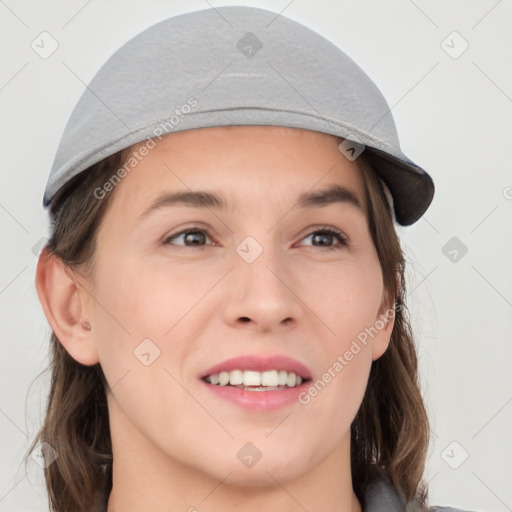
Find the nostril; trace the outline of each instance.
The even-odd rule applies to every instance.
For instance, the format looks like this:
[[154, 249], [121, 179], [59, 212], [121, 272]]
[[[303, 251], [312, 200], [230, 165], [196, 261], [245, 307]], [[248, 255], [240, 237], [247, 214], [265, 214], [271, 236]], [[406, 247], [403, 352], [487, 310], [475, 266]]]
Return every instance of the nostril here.
[[251, 320], [247, 317], [242, 317], [239, 319], [245, 323], [249, 322]]

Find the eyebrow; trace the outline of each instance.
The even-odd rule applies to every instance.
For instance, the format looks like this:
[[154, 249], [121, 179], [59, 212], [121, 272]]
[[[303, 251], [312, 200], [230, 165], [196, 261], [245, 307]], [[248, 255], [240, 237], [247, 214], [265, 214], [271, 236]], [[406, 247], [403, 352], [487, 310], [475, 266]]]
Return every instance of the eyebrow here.
[[[177, 192], [165, 192], [158, 195], [154, 201], [143, 211], [138, 220], [148, 217], [152, 213], [158, 210], [179, 205], [200, 208], [211, 208], [219, 210], [227, 210], [228, 204], [222, 195], [212, 191], [179, 191]], [[318, 190], [306, 192], [300, 195], [296, 205], [300, 209], [306, 209], [318, 207], [324, 207], [332, 204], [341, 203], [350, 205], [364, 214], [363, 208], [355, 192], [341, 185], [332, 185], [326, 188]]]

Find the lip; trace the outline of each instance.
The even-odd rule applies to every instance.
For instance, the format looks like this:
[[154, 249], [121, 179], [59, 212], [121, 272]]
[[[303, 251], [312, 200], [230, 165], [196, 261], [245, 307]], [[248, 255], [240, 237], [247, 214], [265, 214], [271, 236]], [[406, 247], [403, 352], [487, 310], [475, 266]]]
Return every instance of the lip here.
[[249, 391], [235, 387], [227, 386], [212, 385], [200, 379], [201, 385], [206, 386], [207, 389], [216, 396], [244, 409], [262, 411], [271, 411], [285, 407], [292, 404], [298, 405], [299, 394], [305, 391], [310, 384], [309, 380], [296, 387], [281, 390], [267, 391]]
[[[310, 386], [311, 373], [308, 367], [294, 359], [283, 355], [262, 356], [256, 355], [245, 355], [226, 360], [211, 367], [200, 375], [200, 382], [216, 396], [245, 409], [264, 411], [272, 411], [298, 402], [298, 395]], [[282, 370], [295, 373], [305, 379], [300, 386], [270, 391], [250, 391], [235, 387], [214, 385], [210, 384], [203, 380], [206, 376], [226, 371], [231, 371], [236, 369], [257, 371]]]
[[[244, 370], [261, 371], [259, 372], [274, 370], [284, 370], [288, 372], [292, 372], [306, 379], [311, 379], [311, 373], [308, 367], [294, 359], [284, 355], [261, 356], [255, 355], [244, 355], [226, 360], [211, 367], [199, 375], [201, 379], [209, 375], [220, 373], [221, 371]], [[267, 394], [272, 392], [263, 392]]]

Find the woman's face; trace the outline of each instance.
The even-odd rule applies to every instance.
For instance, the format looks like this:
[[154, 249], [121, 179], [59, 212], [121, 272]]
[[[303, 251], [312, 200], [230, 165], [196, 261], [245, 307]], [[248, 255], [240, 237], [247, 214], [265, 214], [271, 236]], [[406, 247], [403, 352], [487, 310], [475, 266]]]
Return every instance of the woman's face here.
[[[285, 482], [313, 470], [329, 460], [344, 464], [349, 461], [350, 426], [362, 401], [372, 361], [386, 350], [393, 322], [383, 329], [382, 315], [387, 312], [380, 266], [367, 224], [364, 184], [358, 163], [345, 159], [334, 136], [292, 128], [247, 126], [192, 130], [166, 135], [120, 182], [98, 233], [92, 280], [88, 284], [91, 297], [83, 309], [91, 324], [98, 358], [110, 386], [109, 405], [114, 452], [121, 461], [124, 453], [155, 465], [198, 471], [221, 481], [245, 484]], [[210, 384], [203, 377], [213, 373], [212, 380], [231, 378], [235, 384], [241, 373], [235, 370], [251, 370], [240, 377], [248, 384], [264, 377], [264, 384], [278, 385], [278, 390], [268, 391]], [[171, 194], [199, 192], [215, 195], [224, 206], [206, 196], [189, 196], [189, 202], [171, 201]], [[309, 380], [294, 388], [292, 370]], [[331, 234], [324, 229], [339, 231], [341, 235]], [[337, 187], [321, 198], [321, 192]], [[246, 358], [230, 364], [231, 358]]]

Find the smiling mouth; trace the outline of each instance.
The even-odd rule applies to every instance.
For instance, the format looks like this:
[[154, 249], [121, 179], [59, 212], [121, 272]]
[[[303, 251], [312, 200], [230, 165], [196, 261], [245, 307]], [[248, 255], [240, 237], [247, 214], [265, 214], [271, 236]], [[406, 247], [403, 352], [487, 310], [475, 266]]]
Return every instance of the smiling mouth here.
[[234, 387], [248, 391], [279, 391], [297, 387], [311, 380], [295, 373], [284, 370], [279, 370], [257, 371], [236, 369], [231, 371], [225, 371], [205, 376], [202, 380], [211, 385], [223, 387]]

